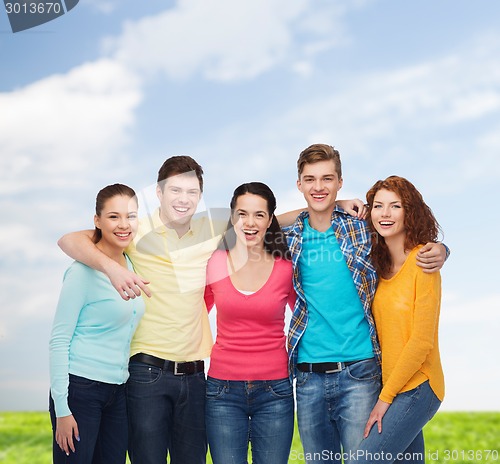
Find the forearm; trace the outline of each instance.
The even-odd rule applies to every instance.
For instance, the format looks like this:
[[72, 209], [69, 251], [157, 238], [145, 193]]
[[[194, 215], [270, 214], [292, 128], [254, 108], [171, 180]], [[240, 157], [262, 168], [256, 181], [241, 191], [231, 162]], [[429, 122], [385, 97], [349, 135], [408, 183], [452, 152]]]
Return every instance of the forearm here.
[[306, 209], [307, 208], [303, 208], [299, 209], [286, 212], [276, 216], [277, 219], [280, 226], [281, 227], [286, 227], [292, 225], [295, 221], [297, 217], [300, 213]]
[[107, 274], [110, 267], [116, 264], [113, 260], [100, 251], [92, 241], [93, 231], [91, 230], [86, 230], [84, 231], [74, 232], [66, 234], [57, 241], [58, 245], [64, 253], [75, 260], [80, 262], [92, 268]]

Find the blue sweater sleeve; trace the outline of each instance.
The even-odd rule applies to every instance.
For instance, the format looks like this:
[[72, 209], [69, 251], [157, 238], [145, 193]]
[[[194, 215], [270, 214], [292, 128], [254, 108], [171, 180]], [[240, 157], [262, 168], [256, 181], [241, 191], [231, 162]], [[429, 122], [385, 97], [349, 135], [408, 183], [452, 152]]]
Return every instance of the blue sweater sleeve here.
[[69, 356], [70, 344], [76, 328], [81, 310], [86, 305], [86, 289], [88, 278], [86, 267], [80, 263], [73, 263], [66, 271], [54, 319], [49, 347], [51, 394], [54, 401], [56, 416], [61, 417], [71, 415], [68, 403], [69, 369]]

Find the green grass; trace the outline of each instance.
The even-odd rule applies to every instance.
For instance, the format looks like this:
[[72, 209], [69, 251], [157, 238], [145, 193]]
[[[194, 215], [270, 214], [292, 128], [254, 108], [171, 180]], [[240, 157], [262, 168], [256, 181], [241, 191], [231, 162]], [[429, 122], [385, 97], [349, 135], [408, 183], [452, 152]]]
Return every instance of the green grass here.
[[[424, 432], [426, 439], [426, 460], [428, 464], [500, 463], [500, 412], [488, 413], [457, 413], [441, 412], [427, 425]], [[40, 412], [0, 412], [0, 464], [51, 464], [51, 427], [48, 413]], [[297, 431], [295, 432], [290, 463], [303, 463], [301, 446]], [[212, 464], [209, 456], [206, 463]]]

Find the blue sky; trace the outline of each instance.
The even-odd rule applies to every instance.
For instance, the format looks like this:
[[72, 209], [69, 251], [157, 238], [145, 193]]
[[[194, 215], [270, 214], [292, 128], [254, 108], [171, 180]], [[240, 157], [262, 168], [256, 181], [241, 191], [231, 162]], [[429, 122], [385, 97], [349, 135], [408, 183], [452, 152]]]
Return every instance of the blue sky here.
[[500, 129], [500, 3], [494, 0], [480, 2], [448, 1], [393, 2], [388, 0], [315, 1], [255, 0], [190, 0], [174, 1], [84, 0], [65, 16], [34, 29], [12, 35], [5, 12], [0, 11], [0, 202], [2, 214], [0, 278], [3, 300], [0, 310], [0, 409], [46, 410], [48, 387], [48, 338], [64, 270], [71, 262], [55, 245], [65, 231], [91, 227], [95, 192], [108, 183], [125, 182], [142, 192], [150, 191], [160, 165], [169, 155], [190, 154], [204, 166], [206, 180], [204, 203], [211, 207], [226, 207], [233, 189], [243, 181], [266, 181], [276, 192], [280, 212], [303, 204], [295, 186], [297, 153], [313, 142], [330, 143], [340, 150], [345, 178], [340, 198], [362, 197], [375, 181], [393, 174], [405, 176], [419, 188], [440, 222], [453, 255], [443, 271], [443, 299], [440, 336], [447, 389], [443, 410], [500, 410], [497, 391], [500, 375], [489, 366], [499, 353], [500, 293], [497, 286], [499, 247], [486, 241], [500, 227], [495, 201], [499, 179]]

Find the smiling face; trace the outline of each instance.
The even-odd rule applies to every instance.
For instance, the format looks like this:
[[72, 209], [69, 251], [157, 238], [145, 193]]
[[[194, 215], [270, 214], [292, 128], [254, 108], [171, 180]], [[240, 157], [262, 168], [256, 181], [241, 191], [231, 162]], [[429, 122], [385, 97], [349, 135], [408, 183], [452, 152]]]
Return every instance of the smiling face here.
[[309, 163], [305, 164], [301, 173], [300, 178], [297, 182], [298, 189], [302, 192], [308, 205], [308, 209], [310, 213], [326, 213], [331, 214], [335, 206], [336, 195], [342, 186], [343, 181], [338, 175], [334, 160], [326, 160], [313, 163]]
[[101, 230], [102, 236], [100, 240], [101, 245], [109, 248], [120, 249], [125, 249], [130, 243], [136, 234], [138, 226], [138, 207], [136, 198], [123, 195], [116, 195], [106, 200], [99, 216], [95, 214], [94, 219], [95, 226]]
[[405, 238], [405, 223], [404, 225], [405, 213], [401, 199], [395, 192], [385, 189], [381, 189], [376, 192], [374, 198], [371, 213], [371, 220], [376, 231], [385, 239]]
[[267, 200], [258, 195], [247, 193], [237, 197], [234, 209], [231, 215], [231, 219], [238, 241], [248, 247], [252, 247], [256, 246], [264, 248], [264, 239], [266, 232], [272, 221], [272, 216], [269, 214]]
[[160, 217], [163, 223], [168, 227], [184, 233], [189, 229], [191, 219], [195, 212], [201, 197], [201, 192], [199, 180], [196, 176], [190, 173], [171, 176], [166, 179], [163, 186], [163, 190], [157, 185], [157, 195], [160, 202]]

